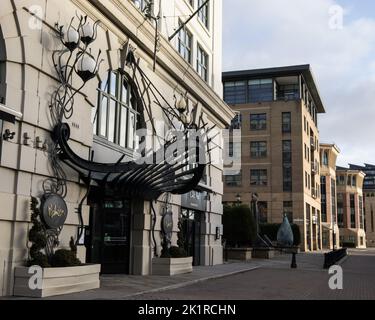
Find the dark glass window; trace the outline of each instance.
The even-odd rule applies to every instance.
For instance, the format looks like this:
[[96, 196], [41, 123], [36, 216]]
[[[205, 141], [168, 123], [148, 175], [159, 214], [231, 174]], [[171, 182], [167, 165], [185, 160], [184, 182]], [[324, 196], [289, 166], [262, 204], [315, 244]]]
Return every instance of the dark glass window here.
[[359, 212], [360, 228], [363, 229], [364, 229], [364, 220], [363, 203], [363, 197], [361, 196], [359, 196]]
[[278, 85], [277, 88], [277, 99], [280, 100], [296, 100], [300, 98], [299, 90], [299, 84], [291, 84], [289, 85]]
[[291, 140], [284, 140], [282, 146], [282, 152], [283, 172], [283, 191], [286, 192], [291, 192], [292, 190], [292, 147]]
[[274, 98], [273, 79], [257, 79], [255, 80], [250, 80], [249, 83], [249, 101], [253, 103], [260, 102], [274, 101]]
[[324, 151], [323, 154], [323, 164], [324, 166], [328, 166], [329, 162], [328, 151]]
[[290, 133], [291, 131], [291, 113], [289, 112], [283, 112], [282, 115], [282, 132], [285, 133]]
[[355, 196], [356, 195], [352, 194], [350, 196], [350, 216], [351, 224], [351, 228], [356, 228], [355, 213]]
[[338, 193], [337, 196], [337, 222], [339, 227], [342, 228], [344, 227], [344, 197], [342, 193]]
[[336, 223], [336, 202], [337, 204], [336, 197], [336, 182], [332, 177], [331, 180], [331, 199], [332, 217], [332, 222], [335, 223]]
[[95, 134], [107, 140], [124, 148], [135, 149], [135, 133], [138, 115], [135, 98], [131, 87], [126, 76], [118, 72], [110, 71], [106, 79], [101, 82], [98, 91], [98, 108], [93, 110], [92, 117], [93, 126]]
[[326, 183], [326, 178], [325, 176], [321, 176], [321, 216], [322, 222], [327, 222], [327, 200]]
[[225, 82], [224, 85], [224, 99], [226, 103], [231, 104], [243, 104], [247, 102], [247, 96], [246, 89], [247, 89], [246, 85], [246, 81], [237, 81], [235, 82]]
[[253, 131], [260, 130], [266, 130], [267, 128], [267, 114], [251, 114], [250, 117], [250, 130], [255, 130]]
[[226, 186], [231, 187], [240, 187], [242, 184], [242, 176], [241, 171], [239, 174], [235, 175], [225, 175], [224, 177]]
[[263, 158], [267, 157], [267, 142], [261, 141], [250, 142], [251, 156], [251, 158]]
[[250, 170], [250, 184], [256, 186], [267, 186], [268, 183], [267, 170], [261, 169], [253, 169], [255, 170]]
[[149, 4], [150, 4], [151, 0], [133, 0], [133, 1], [138, 8], [139, 8], [143, 13]]

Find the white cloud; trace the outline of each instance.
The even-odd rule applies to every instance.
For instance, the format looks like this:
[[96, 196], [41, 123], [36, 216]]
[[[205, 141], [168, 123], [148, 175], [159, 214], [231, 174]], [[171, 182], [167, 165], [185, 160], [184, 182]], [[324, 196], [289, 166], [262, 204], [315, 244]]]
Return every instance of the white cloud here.
[[329, 25], [330, 17], [329, 8], [338, 2], [331, 0], [224, 0], [224, 70], [235, 70], [311, 63], [328, 114], [320, 116], [321, 141], [335, 141], [343, 151], [339, 163], [352, 162], [375, 162], [375, 144], [372, 140], [372, 121], [375, 117], [375, 109], [373, 105], [375, 98], [375, 19], [362, 18], [354, 20], [350, 18], [350, 9], [345, 8], [343, 29], [331, 29]]

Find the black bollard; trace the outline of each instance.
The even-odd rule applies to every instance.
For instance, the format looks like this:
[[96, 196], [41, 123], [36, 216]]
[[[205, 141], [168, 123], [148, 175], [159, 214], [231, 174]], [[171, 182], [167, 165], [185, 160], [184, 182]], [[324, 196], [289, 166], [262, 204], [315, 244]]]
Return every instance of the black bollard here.
[[291, 268], [295, 269], [297, 268], [296, 259], [296, 253], [294, 252], [293, 251], [292, 256]]

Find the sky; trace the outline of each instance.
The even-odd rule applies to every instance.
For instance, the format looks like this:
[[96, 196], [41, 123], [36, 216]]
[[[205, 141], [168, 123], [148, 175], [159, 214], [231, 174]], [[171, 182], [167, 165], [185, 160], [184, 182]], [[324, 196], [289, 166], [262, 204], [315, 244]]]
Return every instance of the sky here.
[[358, 164], [368, 163], [375, 164], [375, 13], [375, 0], [223, 0], [224, 23], [223, 28], [223, 71], [241, 70], [303, 64], [310, 63], [327, 113], [319, 116], [320, 142], [335, 143], [341, 150], [337, 165], [345, 166], [349, 163]]

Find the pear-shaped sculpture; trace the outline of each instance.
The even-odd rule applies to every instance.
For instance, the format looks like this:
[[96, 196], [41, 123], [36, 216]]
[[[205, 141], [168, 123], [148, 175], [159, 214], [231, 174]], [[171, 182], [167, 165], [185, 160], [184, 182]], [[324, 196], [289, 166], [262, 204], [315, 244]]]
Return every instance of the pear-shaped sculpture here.
[[290, 224], [286, 215], [285, 215], [283, 219], [283, 222], [280, 227], [277, 234], [277, 242], [279, 246], [286, 247], [290, 247], [292, 246], [294, 241], [293, 232]]

